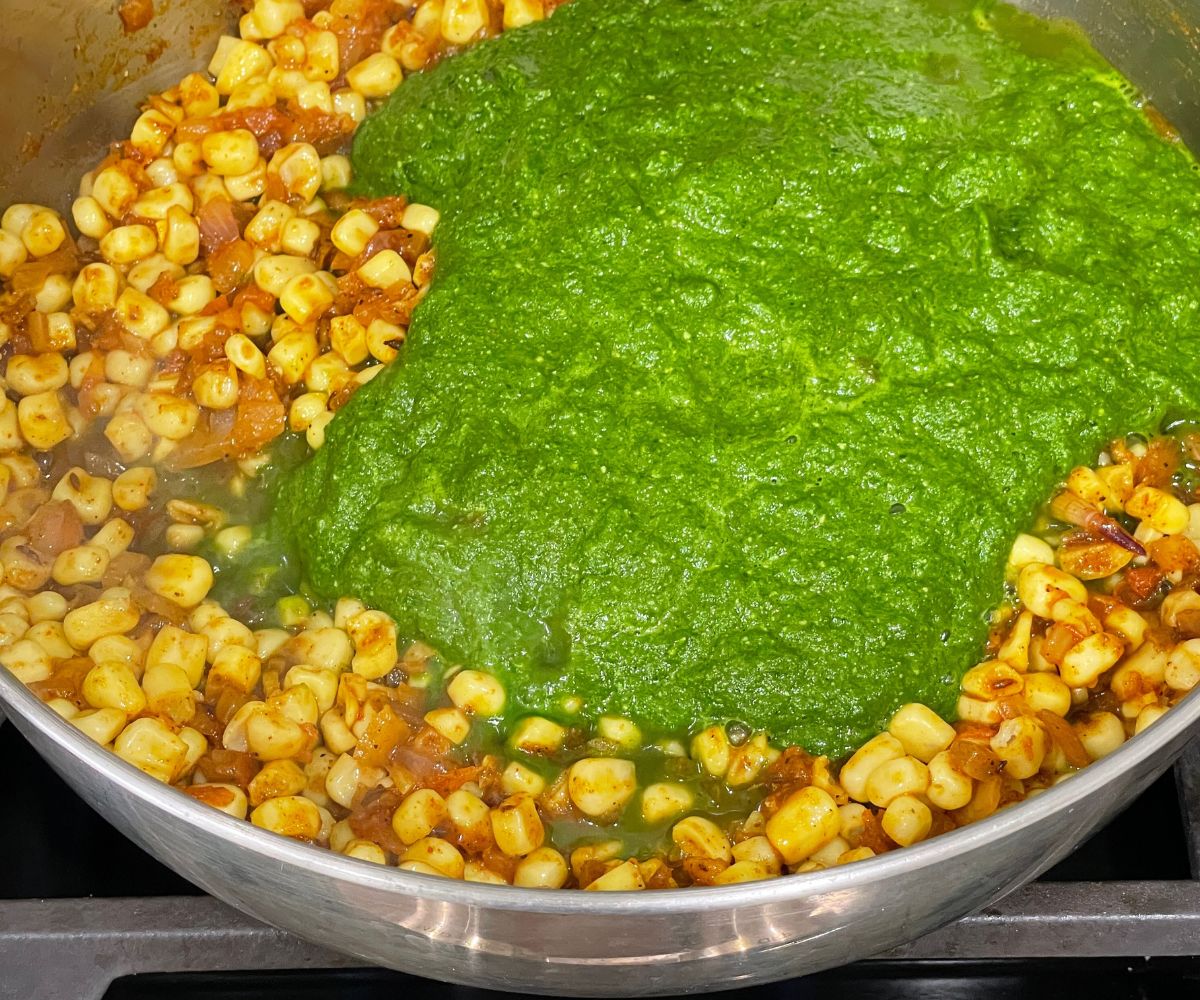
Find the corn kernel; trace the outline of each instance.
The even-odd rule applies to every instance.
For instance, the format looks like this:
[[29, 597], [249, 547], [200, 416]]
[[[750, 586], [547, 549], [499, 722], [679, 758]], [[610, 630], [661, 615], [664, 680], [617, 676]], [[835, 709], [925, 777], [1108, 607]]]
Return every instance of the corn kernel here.
[[114, 741], [114, 751], [117, 755], [157, 780], [164, 782], [171, 782], [188, 755], [188, 745], [159, 720], [152, 718], [140, 718], [129, 724]]
[[616, 819], [636, 790], [636, 768], [632, 761], [613, 758], [585, 758], [574, 763], [568, 773], [568, 793], [573, 804], [588, 817], [601, 821], [610, 822]]
[[841, 816], [832, 797], [820, 789], [809, 787], [793, 793], [766, 823], [766, 836], [786, 864], [795, 865], [805, 860], [827, 843], [839, 835], [841, 828]]
[[492, 675], [473, 670], [462, 670], [453, 677], [447, 687], [447, 693], [455, 706], [470, 714], [487, 717], [497, 716], [501, 713], [506, 702], [506, 694], [503, 684]]

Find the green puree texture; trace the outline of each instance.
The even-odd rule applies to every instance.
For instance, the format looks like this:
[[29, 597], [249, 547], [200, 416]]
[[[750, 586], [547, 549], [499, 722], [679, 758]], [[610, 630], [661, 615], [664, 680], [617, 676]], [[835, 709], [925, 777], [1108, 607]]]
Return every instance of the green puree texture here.
[[735, 718], [820, 752], [840, 753], [878, 729], [898, 704], [917, 699], [952, 714], [958, 676], [981, 657], [987, 612], [1001, 599], [1006, 550], [1058, 478], [1117, 433], [1155, 428], [1166, 413], [1200, 414], [1200, 184], [1188, 156], [1155, 136], [1121, 79], [1072, 35], [998, 7], [929, 0], [574, 0], [545, 23], [495, 39], [407, 81], [360, 132], [353, 157], [364, 192], [401, 192], [441, 209], [436, 282], [413, 322], [405, 354], [332, 421], [324, 448], [285, 483], [276, 513], [318, 594], [353, 594], [395, 615], [403, 634], [430, 640], [456, 662], [500, 672], [517, 710], [557, 712], [564, 694], [664, 729]]

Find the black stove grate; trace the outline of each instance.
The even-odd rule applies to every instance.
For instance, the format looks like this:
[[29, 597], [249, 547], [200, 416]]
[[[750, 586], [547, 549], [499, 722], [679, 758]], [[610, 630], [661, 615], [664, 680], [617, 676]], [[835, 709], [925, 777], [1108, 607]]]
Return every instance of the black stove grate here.
[[[256, 922], [203, 894], [146, 855], [101, 820], [54, 775], [11, 726], [0, 726], [0, 759], [7, 761], [7, 802], [0, 838], [0, 996], [34, 1000], [139, 1000], [150, 997], [220, 1000], [322, 997], [355, 1000], [397, 995], [478, 1000], [498, 995], [379, 970], [353, 969], [355, 961]], [[730, 998], [873, 998], [939, 1000], [1062, 997], [1072, 988], [1095, 1000], [1116, 997], [1200, 997], [1200, 744], [1195, 744], [1174, 768], [1113, 822], [1046, 875], [996, 904], [875, 960], [784, 984], [729, 993]]]

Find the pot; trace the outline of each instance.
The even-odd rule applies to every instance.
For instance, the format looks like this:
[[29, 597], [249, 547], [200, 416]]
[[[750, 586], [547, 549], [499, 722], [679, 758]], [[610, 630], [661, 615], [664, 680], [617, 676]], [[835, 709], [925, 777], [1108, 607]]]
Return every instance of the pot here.
[[[66, 723], [0, 668], [0, 708], [75, 791], [128, 837], [204, 890], [266, 922], [382, 966], [461, 984], [530, 993], [602, 996], [642, 996], [745, 986], [809, 973], [887, 950], [997, 899], [1058, 861], [1134, 799], [1171, 764], [1200, 724], [1200, 689], [1114, 753], [1033, 799], [914, 847], [836, 869], [729, 887], [631, 893], [548, 892], [452, 881], [365, 863], [280, 837], [221, 814], [144, 775]], [[108, 140], [127, 132], [138, 98], [202, 66], [229, 8], [220, 0], [175, 0], [141, 33], [124, 36], [110, 0], [8, 0], [9, 25], [0, 77], [11, 99], [0, 105], [0, 162], [16, 165], [0, 184], [0, 205], [33, 197], [65, 209], [79, 174]], [[1075, 18], [1188, 139], [1200, 142], [1200, 33], [1200, 3], [1195, 0], [1028, 0], [1030, 10]]]

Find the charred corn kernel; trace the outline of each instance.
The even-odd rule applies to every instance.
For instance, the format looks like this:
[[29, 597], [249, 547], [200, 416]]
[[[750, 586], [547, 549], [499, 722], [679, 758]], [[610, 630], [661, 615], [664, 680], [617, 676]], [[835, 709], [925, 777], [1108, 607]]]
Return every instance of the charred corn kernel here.
[[294, 757], [309, 748], [309, 736], [303, 725], [278, 712], [265, 708], [251, 714], [245, 721], [245, 731], [247, 750], [263, 761], [279, 760]]
[[[280, 295], [279, 304], [286, 314], [299, 324], [305, 324], [320, 317], [333, 305], [334, 293], [319, 273], [299, 275], [289, 281]], [[278, 348], [278, 343], [271, 353], [273, 355]], [[316, 356], [315, 350], [309, 361]]]
[[358, 269], [357, 273], [360, 279], [368, 286], [382, 290], [386, 290], [402, 282], [411, 283], [411, 272], [407, 264], [399, 253], [389, 248], [377, 252]]
[[765, 834], [785, 863], [792, 865], [799, 864], [840, 834], [841, 820], [837, 805], [829, 794], [811, 786], [793, 793], [767, 822]]
[[[350, 161], [347, 157], [335, 154], [321, 158], [321, 191], [341, 191], [349, 186], [352, 180], [352, 170]], [[366, 106], [363, 97], [351, 90], [345, 89], [334, 92], [331, 96], [334, 113], [350, 118], [357, 123], [361, 123], [366, 117]]]
[[848, 795], [853, 799], [864, 802], [869, 800], [867, 786], [871, 773], [879, 766], [891, 760], [902, 758], [905, 754], [903, 744], [894, 736], [889, 733], [881, 733], [870, 740], [857, 750], [847, 761], [840, 771], [839, 780]]
[[401, 224], [403, 228], [429, 235], [434, 231], [440, 219], [440, 212], [430, 206], [417, 203], [407, 205], [401, 218]]
[[531, 851], [516, 867], [513, 879], [513, 885], [529, 888], [557, 889], [562, 887], [569, 878], [570, 872], [566, 861], [558, 851], [551, 847], [545, 846]]
[[63, 622], [66, 638], [76, 650], [86, 650], [97, 640], [105, 636], [128, 633], [137, 625], [140, 615], [128, 592], [115, 589], [106, 592], [98, 600], [82, 606], [67, 613]]
[[26, 604], [30, 617], [30, 621], [35, 624], [45, 621], [61, 622], [67, 611], [69, 606], [65, 597], [53, 591], [45, 591], [29, 597]]
[[383, 52], [375, 52], [353, 66], [346, 72], [346, 82], [356, 92], [369, 100], [389, 96], [403, 80], [403, 71], [395, 58]]
[[288, 194], [306, 203], [312, 201], [320, 189], [322, 181], [321, 163], [319, 154], [312, 145], [305, 143], [292, 143], [282, 148], [274, 154], [267, 166], [267, 176], [278, 180]]
[[643, 741], [643, 736], [640, 728], [630, 720], [614, 716], [601, 716], [597, 721], [597, 735], [606, 741], [624, 749], [631, 750], [639, 748]]
[[540, 847], [544, 841], [545, 831], [533, 797], [525, 792], [508, 797], [491, 811], [490, 818], [493, 836], [499, 849], [511, 857], [523, 857]]
[[299, 256], [309, 256], [314, 252], [321, 235], [321, 227], [308, 219], [294, 218], [289, 220], [284, 224], [281, 235], [281, 246], [284, 251]]
[[6, 230], [0, 230], [0, 278], [11, 278], [14, 273], [28, 258], [28, 251], [18, 235], [11, 233]]
[[893, 716], [888, 725], [888, 732], [900, 742], [906, 753], [920, 761], [927, 763], [938, 753], [948, 748], [955, 735], [953, 727], [925, 705], [917, 703], [911, 703], [901, 707]]
[[915, 796], [905, 795], [892, 801], [884, 812], [881, 822], [885, 833], [900, 846], [909, 846], [922, 840], [928, 836], [932, 826], [932, 814], [928, 806]]
[[[158, 347], [161, 336], [168, 337], [167, 355], [176, 348], [185, 351], [191, 351], [201, 347], [206, 337], [216, 329], [216, 319], [210, 316], [184, 317], [173, 327], [152, 339], [151, 343], [156, 357], [164, 357]], [[170, 342], [172, 329], [174, 333], [174, 342]]]
[[253, 378], [260, 379], [266, 379], [266, 358], [255, 344], [243, 334], [234, 334], [225, 342], [225, 349], [226, 357], [241, 371]]
[[267, 164], [260, 159], [257, 164], [246, 173], [228, 176], [224, 179], [226, 189], [231, 199], [237, 202], [250, 202], [258, 198], [265, 192], [267, 184]]
[[83, 468], [75, 467], [62, 476], [52, 492], [52, 500], [70, 502], [84, 525], [93, 526], [102, 524], [108, 517], [112, 508], [112, 483], [104, 477], [90, 475]]
[[699, 763], [710, 776], [717, 777], [724, 777], [729, 767], [731, 749], [725, 728], [715, 724], [703, 730], [694, 737], [691, 744], [691, 757]]
[[1005, 763], [1005, 774], [1020, 780], [1030, 778], [1040, 770], [1049, 748], [1049, 741], [1045, 728], [1037, 721], [1025, 715], [1004, 721], [990, 741], [991, 750]]
[[424, 788], [411, 793], [402, 801], [393, 814], [391, 824], [393, 831], [399, 839], [407, 845], [416, 843], [430, 835], [446, 818], [446, 803], [442, 796], [432, 789]]
[[115, 305], [115, 314], [123, 326], [132, 334], [147, 341], [170, 326], [170, 315], [166, 308], [135, 288], [127, 287], [121, 293]]
[[0, 648], [0, 664], [9, 670], [22, 683], [31, 684], [46, 680], [52, 675], [52, 665], [49, 655], [38, 643], [27, 639], [22, 639]]
[[165, 718], [176, 725], [180, 725], [190, 720], [195, 712], [196, 699], [187, 673], [180, 667], [173, 664], [163, 663], [147, 668], [143, 674], [141, 683], [146, 696], [146, 706], [152, 712]]
[[161, 628], [146, 653], [145, 662], [147, 671], [161, 665], [176, 666], [183, 670], [191, 687], [196, 687], [200, 682], [206, 660], [207, 640], [204, 636], [190, 633], [171, 624]]
[[410, 845], [404, 854], [402, 864], [413, 864], [420, 865], [448, 878], [461, 879], [464, 874], [464, 859], [457, 849], [447, 841], [434, 837], [426, 837]]
[[537, 772], [516, 761], [512, 761], [505, 768], [501, 776], [501, 789], [508, 795], [524, 792], [535, 796], [539, 795], [545, 790], [546, 782]]
[[1135, 735], [1141, 732], [1164, 715], [1167, 711], [1166, 707], [1158, 705], [1152, 705], [1143, 709], [1138, 715], [1135, 726]]
[[72, 288], [73, 301], [77, 308], [85, 312], [103, 311], [114, 307], [121, 290], [121, 277], [111, 265], [100, 263], [87, 264], [79, 273]]
[[1052, 608], [1056, 602], [1067, 598], [1085, 605], [1088, 597], [1085, 586], [1075, 578], [1051, 565], [1031, 561], [1021, 569], [1017, 583], [1018, 596], [1024, 605], [1036, 615], [1047, 618], [1052, 617]]
[[894, 799], [902, 795], [921, 795], [927, 790], [930, 778], [928, 769], [923, 762], [912, 756], [903, 756], [882, 763], [872, 771], [868, 778], [866, 790], [869, 801], [878, 806], [885, 807]]
[[587, 816], [597, 820], [613, 821], [624, 808], [636, 789], [636, 768], [632, 761], [613, 758], [585, 758], [574, 763], [568, 773], [568, 794], [573, 804]]
[[398, 657], [396, 645], [397, 637], [395, 625], [389, 616], [381, 612], [368, 610], [352, 616], [347, 623], [346, 630], [356, 650], [352, 663], [353, 672], [369, 680], [376, 680], [391, 672], [394, 668]]
[[1007, 561], [1006, 574], [1010, 580], [1016, 580], [1023, 569], [1030, 565], [1045, 565], [1054, 564], [1056, 554], [1049, 544], [1040, 538], [1026, 534], [1019, 534], [1015, 539]]
[[269, 799], [254, 809], [250, 816], [251, 822], [256, 826], [284, 836], [306, 840], [315, 840], [319, 838], [323, 822], [319, 808], [310, 800], [298, 794]]
[[551, 755], [557, 752], [564, 744], [567, 734], [566, 728], [544, 717], [533, 716], [521, 720], [513, 730], [509, 743], [513, 749], [533, 755]]
[[251, 806], [257, 806], [267, 800], [286, 796], [300, 795], [307, 783], [307, 777], [298, 764], [290, 760], [276, 760], [266, 763], [250, 782], [247, 789]]
[[403, 328], [380, 319], [374, 319], [367, 328], [366, 337], [367, 347], [372, 357], [385, 364], [394, 359], [398, 353], [398, 347], [405, 340], [405, 332]]
[[239, 393], [236, 367], [230, 361], [211, 364], [198, 373], [192, 383], [192, 393], [197, 403], [204, 407], [215, 410], [226, 410], [236, 405]]
[[645, 889], [645, 884], [639, 866], [635, 860], [631, 859], [617, 865], [583, 888], [589, 891], [632, 891]]
[[1192, 690], [1200, 681], [1200, 639], [1189, 639], [1177, 645], [1168, 656], [1163, 677], [1167, 686], [1173, 690], [1184, 692]]
[[66, 230], [58, 214], [49, 209], [39, 207], [32, 212], [20, 232], [20, 237], [30, 255], [38, 258], [47, 256], [61, 247], [66, 238]]
[[1073, 687], [1094, 687], [1101, 675], [1114, 666], [1124, 653], [1124, 643], [1117, 637], [1105, 632], [1101, 632], [1086, 637], [1066, 652], [1060, 666], [1060, 674], [1064, 682]]
[[133, 721], [115, 739], [113, 749], [118, 756], [159, 781], [171, 782], [186, 759], [189, 749], [187, 743], [156, 718], [141, 718]]
[[108, 568], [110, 560], [109, 553], [98, 545], [86, 544], [64, 550], [57, 555], [52, 566], [51, 575], [55, 582], [63, 586], [68, 586], [100, 582]]
[[507, 30], [518, 28], [533, 22], [543, 20], [545, 16], [544, 7], [542, 0], [504, 0], [503, 7], [503, 27]]
[[146, 225], [134, 224], [114, 228], [99, 240], [101, 255], [112, 265], [128, 265], [147, 258], [158, 250], [158, 241], [156, 232]]
[[154, 392], [143, 395], [137, 402], [137, 413], [153, 435], [173, 441], [181, 440], [186, 437], [194, 430], [199, 417], [199, 408], [192, 401], [180, 398], [165, 392]]
[[1131, 516], [1139, 519], [1153, 529], [1165, 535], [1181, 534], [1188, 529], [1190, 518], [1186, 505], [1169, 493], [1154, 487], [1142, 485], [1135, 488], [1132, 494], [1125, 503], [1125, 511]]
[[58, 392], [50, 391], [24, 396], [17, 407], [17, 416], [20, 432], [25, 441], [35, 450], [49, 450], [72, 435], [72, 429]]
[[424, 717], [424, 721], [439, 733], [452, 744], [458, 744], [464, 741], [469, 734], [471, 724], [469, 719], [462, 710], [455, 708], [440, 708], [429, 711]]
[[128, 664], [117, 661], [99, 663], [90, 670], [84, 679], [81, 689], [84, 699], [94, 708], [118, 708], [131, 717], [135, 716], [147, 706], [147, 700], [135, 674]]
[[261, 661], [253, 652], [243, 646], [230, 644], [225, 646], [213, 656], [207, 682], [207, 691], [214, 692], [226, 687], [247, 694], [254, 690], [261, 676]]
[[497, 716], [502, 712], [506, 701], [506, 693], [502, 682], [494, 676], [480, 671], [464, 670], [454, 675], [447, 687], [447, 693], [454, 705], [470, 715], [489, 717]]
[[364, 251], [371, 239], [379, 231], [379, 225], [371, 215], [360, 209], [352, 209], [343, 215], [332, 228], [330, 238], [336, 248], [350, 257], [356, 257]]
[[1089, 757], [1093, 760], [1098, 760], [1120, 747], [1125, 741], [1125, 727], [1119, 717], [1110, 712], [1093, 712], [1075, 721], [1073, 727]]
[[24, 396], [47, 392], [52, 392], [66, 385], [69, 377], [68, 363], [61, 354], [48, 353], [32, 355], [14, 355], [9, 359], [5, 373], [8, 387], [19, 395]]
[[96, 742], [105, 745], [113, 742], [125, 727], [128, 720], [126, 715], [122, 710], [114, 708], [87, 710], [78, 713], [69, 720], [73, 725]]
[[690, 816], [675, 823], [671, 832], [672, 840], [684, 858], [695, 857], [717, 860], [729, 863], [732, 859], [732, 847], [727, 836], [712, 820], [698, 816]]
[[77, 198], [72, 204], [72, 216], [77, 228], [82, 235], [94, 239], [99, 240], [111, 230], [112, 225], [100, 204], [94, 197], [89, 196]]
[[145, 576], [144, 581], [147, 588], [156, 594], [184, 608], [196, 607], [208, 594], [214, 581], [212, 570], [207, 560], [194, 556], [175, 554], [168, 554], [157, 557]]
[[246, 819], [249, 807], [246, 795], [237, 785], [222, 783], [193, 784], [185, 789], [185, 793], [196, 800], [219, 810], [237, 819]]
[[1065, 717], [1071, 708], [1071, 698], [1070, 687], [1055, 673], [1036, 673], [1026, 676], [1023, 696], [1027, 704], [1035, 711], [1049, 711], [1061, 717]]

